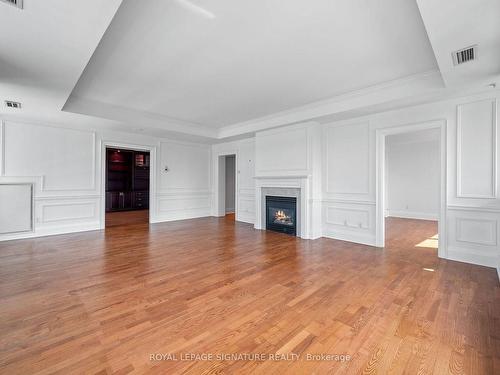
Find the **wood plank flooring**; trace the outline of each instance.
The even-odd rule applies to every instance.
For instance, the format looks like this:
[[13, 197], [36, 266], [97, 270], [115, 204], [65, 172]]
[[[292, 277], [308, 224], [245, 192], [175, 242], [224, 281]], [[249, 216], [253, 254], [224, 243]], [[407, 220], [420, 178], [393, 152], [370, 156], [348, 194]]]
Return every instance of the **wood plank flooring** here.
[[149, 210], [144, 209], [142, 210], [121, 211], [113, 212], [107, 212], [105, 215], [105, 224], [107, 228], [114, 226], [128, 225], [133, 224], [144, 224], [149, 223]]
[[[437, 259], [436, 249], [420, 245], [437, 233], [435, 222], [395, 219], [388, 219], [387, 247], [382, 249], [327, 239], [308, 241], [282, 234], [254, 230], [252, 226], [224, 218], [204, 218], [153, 225], [139, 224], [116, 226], [100, 231], [0, 243], [0, 373], [5, 374], [125, 374], [132, 373], [175, 374], [180, 373], [337, 374], [500, 374], [500, 288], [494, 269]], [[226, 357], [234, 353], [261, 355], [263, 360], [242, 360]], [[193, 360], [187, 355], [220, 355], [212, 360]]]

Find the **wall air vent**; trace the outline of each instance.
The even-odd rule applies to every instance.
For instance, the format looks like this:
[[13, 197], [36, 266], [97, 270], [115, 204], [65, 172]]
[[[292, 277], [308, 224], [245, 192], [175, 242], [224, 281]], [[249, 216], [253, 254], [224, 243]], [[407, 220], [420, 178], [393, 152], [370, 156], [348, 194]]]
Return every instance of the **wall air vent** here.
[[0, 0], [1, 1], [14, 6], [18, 8], [23, 9], [23, 0]]
[[457, 65], [465, 63], [471, 61], [475, 60], [477, 57], [477, 45], [473, 45], [473, 46], [468, 47], [452, 53], [452, 54], [454, 65]]
[[12, 101], [7, 101], [6, 99], [5, 104], [5, 106], [8, 108], [13, 108], [17, 109], [21, 108], [21, 103]]

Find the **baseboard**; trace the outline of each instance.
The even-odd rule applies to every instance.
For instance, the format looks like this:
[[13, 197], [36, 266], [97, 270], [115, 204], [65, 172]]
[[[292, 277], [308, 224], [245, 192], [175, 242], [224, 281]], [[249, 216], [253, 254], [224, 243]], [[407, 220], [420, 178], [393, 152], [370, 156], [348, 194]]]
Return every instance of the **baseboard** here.
[[385, 217], [390, 217], [405, 218], [409, 219], [426, 220], [430, 220], [437, 221], [439, 217], [439, 214], [421, 212], [411, 211], [388, 210], [385, 215]]
[[371, 246], [376, 246], [376, 240], [375, 235], [370, 234], [350, 233], [339, 231], [324, 229], [322, 237], [334, 239], [339, 240]]
[[0, 241], [7, 241], [25, 239], [41, 237], [59, 235], [66, 234], [83, 232], [88, 231], [101, 230], [100, 223], [98, 222], [95, 222], [86, 224], [71, 225], [59, 226], [51, 228], [42, 228], [38, 229], [33, 232], [15, 233], [17, 234], [0, 235]]
[[254, 224], [254, 217], [246, 217], [240, 214], [240, 216], [238, 216], [237, 221], [246, 223], [250, 224]]

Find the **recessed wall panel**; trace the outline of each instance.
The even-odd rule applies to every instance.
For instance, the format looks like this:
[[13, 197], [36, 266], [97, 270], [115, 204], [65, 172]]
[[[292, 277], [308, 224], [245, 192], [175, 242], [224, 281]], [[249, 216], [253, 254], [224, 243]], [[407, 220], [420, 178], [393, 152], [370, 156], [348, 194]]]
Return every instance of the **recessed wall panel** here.
[[496, 194], [496, 100], [486, 100], [464, 104], [458, 106], [457, 141], [457, 193], [458, 197], [470, 198], [495, 198]]

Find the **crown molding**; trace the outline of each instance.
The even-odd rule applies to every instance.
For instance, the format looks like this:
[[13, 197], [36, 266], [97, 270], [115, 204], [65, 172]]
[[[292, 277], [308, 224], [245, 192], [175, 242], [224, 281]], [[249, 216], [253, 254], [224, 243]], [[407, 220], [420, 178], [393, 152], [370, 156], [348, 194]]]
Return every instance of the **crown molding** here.
[[160, 130], [164, 130], [210, 138], [217, 138], [217, 130], [213, 128], [199, 124], [173, 118], [159, 114], [145, 111], [140, 111], [111, 104], [81, 98], [71, 94], [62, 110], [68, 112], [90, 116], [99, 117], [124, 123], [134, 123], [146, 128]]
[[353, 91], [330, 98], [263, 117], [218, 128], [210, 127], [169, 117], [154, 113], [139, 111], [110, 104], [79, 98], [71, 95], [65, 105], [62, 111], [113, 120], [117, 123], [133, 125], [146, 129], [143, 135], [148, 135], [147, 130], [165, 131], [180, 135], [200, 137], [210, 143], [218, 143], [245, 138], [257, 132], [293, 124], [322, 121], [332, 116], [341, 116], [356, 117], [356, 113], [368, 108], [384, 111], [435, 101], [443, 101], [458, 96], [469, 95], [477, 92], [479, 88], [475, 87], [468, 90], [447, 89], [444, 85], [439, 71], [433, 70]]
[[390, 81], [356, 90], [327, 99], [315, 102], [259, 118], [222, 127], [217, 134], [219, 139], [263, 130], [274, 127], [306, 121], [321, 117], [383, 103], [408, 97], [412, 97], [443, 89], [444, 85], [439, 70], [433, 70]]

